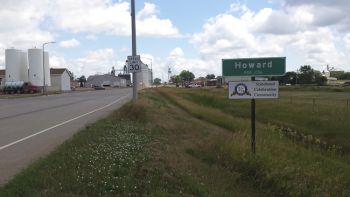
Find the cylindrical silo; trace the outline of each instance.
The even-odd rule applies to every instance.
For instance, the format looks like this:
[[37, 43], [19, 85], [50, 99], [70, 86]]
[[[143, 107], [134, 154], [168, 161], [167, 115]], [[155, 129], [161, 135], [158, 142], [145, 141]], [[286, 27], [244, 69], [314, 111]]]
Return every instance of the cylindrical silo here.
[[48, 52], [44, 52], [44, 59], [45, 75], [45, 82], [46, 86], [51, 86], [50, 70], [49, 59], [49, 54]]
[[43, 86], [43, 75], [44, 71], [43, 64], [43, 56], [42, 49], [39, 49], [36, 48], [32, 49], [28, 49], [28, 53], [29, 71], [29, 81], [34, 85], [39, 86]]
[[14, 81], [21, 81], [21, 51], [16, 49], [6, 49], [5, 52], [5, 60], [6, 76], [6, 80], [7, 82]]
[[29, 73], [28, 72], [28, 56], [27, 52], [21, 51], [21, 58], [20, 75], [21, 81], [28, 82], [29, 79], [28, 78]]

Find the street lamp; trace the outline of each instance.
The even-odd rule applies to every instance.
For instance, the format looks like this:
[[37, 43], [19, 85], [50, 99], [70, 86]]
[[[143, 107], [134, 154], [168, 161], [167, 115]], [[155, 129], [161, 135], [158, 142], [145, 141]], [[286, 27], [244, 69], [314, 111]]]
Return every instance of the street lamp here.
[[51, 42], [47, 42], [43, 43], [42, 47], [43, 57], [43, 95], [45, 95], [45, 92], [47, 96], [46, 88], [45, 77], [45, 53], [44, 55], [45, 49], [45, 45], [50, 44], [57, 43], [53, 41]]

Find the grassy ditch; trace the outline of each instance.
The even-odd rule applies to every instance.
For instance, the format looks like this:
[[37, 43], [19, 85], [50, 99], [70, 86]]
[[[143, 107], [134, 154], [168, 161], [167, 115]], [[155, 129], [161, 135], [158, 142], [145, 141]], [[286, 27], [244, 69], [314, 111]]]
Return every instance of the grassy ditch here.
[[[307, 148], [299, 143], [289, 139], [281, 129], [270, 124], [258, 123], [257, 148], [258, 153], [255, 157], [250, 154], [250, 124], [249, 119], [236, 117], [232, 117], [231, 111], [226, 110], [228, 107], [215, 101], [220, 99], [216, 91], [219, 90], [188, 90], [160, 89], [159, 92], [177, 105], [191, 114], [203, 120], [227, 129], [232, 130], [235, 134], [233, 140], [222, 143], [212, 147], [211, 152], [214, 149], [217, 154], [215, 161], [222, 164], [226, 169], [240, 174], [240, 180], [251, 182], [256, 187], [272, 195], [283, 196], [350, 196], [350, 166], [346, 159], [335, 152], [331, 151], [325, 153], [317, 149]], [[206, 105], [202, 102], [193, 99], [189, 95], [196, 97], [205, 97], [214, 103]], [[196, 156], [196, 152], [192, 150], [192, 154]], [[208, 93], [212, 95], [209, 99]], [[205, 156], [204, 160], [209, 160]], [[203, 151], [197, 154], [201, 155]], [[194, 91], [190, 93], [187, 91]]]
[[[257, 153], [254, 157], [250, 152], [250, 120], [242, 115], [237, 116], [230, 107], [221, 103], [220, 89], [202, 90], [192, 90], [169, 88], [156, 88], [141, 92], [137, 105], [129, 103], [107, 118], [89, 126], [80, 132], [47, 157], [36, 162], [0, 189], [0, 196], [294, 196], [350, 196], [350, 165], [336, 152], [323, 152], [318, 149], [308, 148], [297, 142], [292, 140], [277, 126], [259, 120], [257, 126]], [[197, 101], [196, 98], [207, 98], [207, 103]]]
[[[66, 142], [45, 158], [41, 159], [19, 174], [9, 183], [0, 188], [0, 196], [263, 196], [268, 195], [262, 190], [254, 188], [250, 182], [240, 181], [239, 174], [225, 168], [215, 159], [217, 154], [211, 147], [233, 137], [231, 132], [204, 121], [199, 120], [175, 106], [170, 101], [152, 89], [141, 94], [138, 104], [127, 104], [107, 118], [89, 126], [77, 134], [70, 140]], [[202, 147], [206, 150], [201, 152]]]
[[[310, 141], [306, 137], [311, 135], [315, 142], [323, 142], [327, 144], [322, 147], [334, 147], [350, 154], [350, 134], [349, 130], [350, 126], [350, 102], [350, 93], [339, 93], [303, 91], [298, 92], [294, 91], [280, 92], [280, 99], [276, 100], [271, 99], [267, 100], [256, 100], [256, 111], [257, 120], [266, 124], [271, 123], [287, 129], [296, 132], [301, 136], [305, 136], [304, 142]], [[191, 90], [185, 90], [178, 92], [174, 89], [172, 93], [183, 99], [196, 103], [196, 104], [213, 108], [237, 117], [250, 118], [250, 102], [246, 100], [227, 100], [227, 89], [220, 89], [213, 89], [207, 90], [203, 89]]]

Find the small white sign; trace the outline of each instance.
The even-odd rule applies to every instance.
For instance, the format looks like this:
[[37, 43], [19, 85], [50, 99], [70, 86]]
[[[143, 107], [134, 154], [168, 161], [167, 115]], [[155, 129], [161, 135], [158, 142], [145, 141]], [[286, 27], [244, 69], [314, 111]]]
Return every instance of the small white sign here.
[[129, 56], [127, 57], [128, 61], [128, 72], [131, 73], [136, 72], [140, 72], [141, 70], [141, 64], [140, 55], [135, 55], [137, 56]]
[[228, 95], [229, 93], [228, 98], [231, 99], [261, 99], [278, 98], [279, 96], [279, 85], [278, 81], [240, 81], [238, 82], [229, 82]]

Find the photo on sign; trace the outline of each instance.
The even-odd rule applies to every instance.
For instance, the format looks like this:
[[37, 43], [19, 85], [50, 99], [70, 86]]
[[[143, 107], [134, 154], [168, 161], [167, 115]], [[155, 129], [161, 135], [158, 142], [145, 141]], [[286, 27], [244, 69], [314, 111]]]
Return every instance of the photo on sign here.
[[248, 95], [251, 96], [251, 94], [248, 89], [247, 85], [243, 83], [239, 83], [235, 85], [234, 88], [233, 93], [232, 91], [231, 96], [237, 95], [240, 96]]

